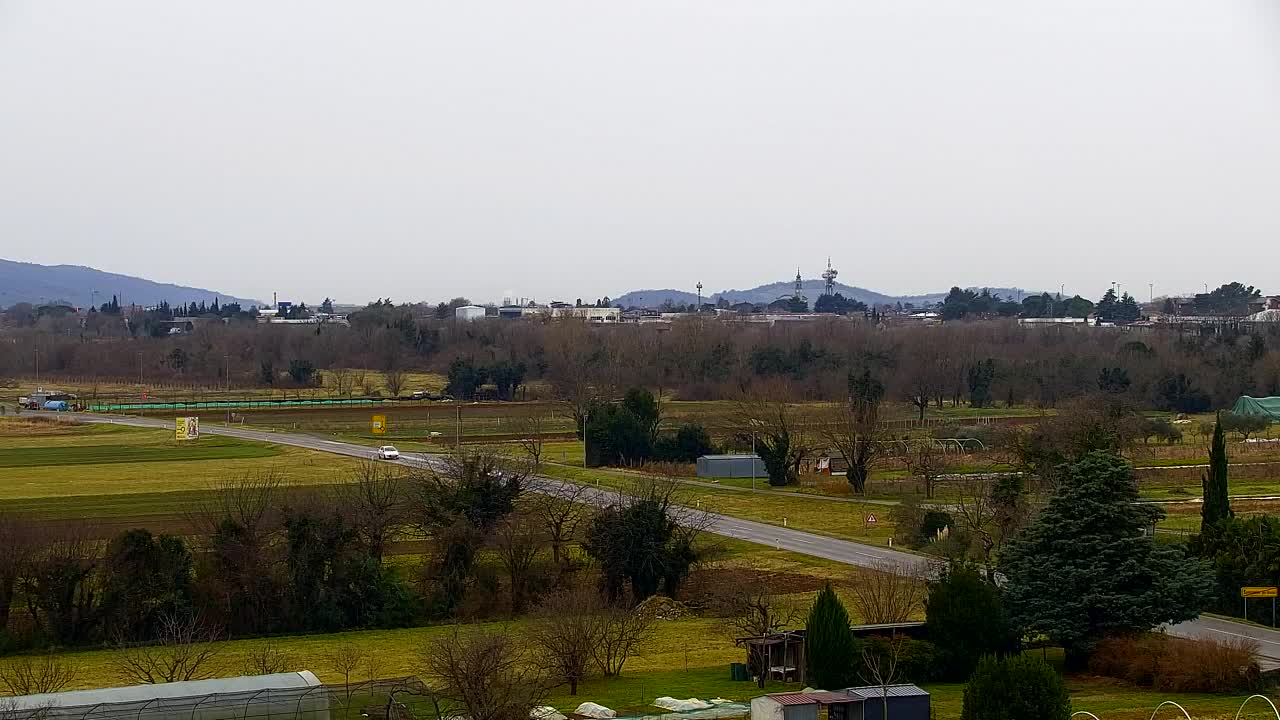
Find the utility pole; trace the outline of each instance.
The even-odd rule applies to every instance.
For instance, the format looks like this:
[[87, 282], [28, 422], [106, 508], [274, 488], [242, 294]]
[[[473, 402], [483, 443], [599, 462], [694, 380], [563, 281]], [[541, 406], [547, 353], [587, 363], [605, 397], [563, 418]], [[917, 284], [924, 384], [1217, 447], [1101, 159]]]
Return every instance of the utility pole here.
[[[226, 396], [226, 400], [230, 402], [230, 393], [231, 389], [230, 382], [230, 354], [225, 354], [224, 356], [226, 364], [225, 376]], [[232, 412], [230, 407], [228, 404], [227, 411], [227, 424], [230, 425], [232, 418]]]
[[751, 456], [750, 460], [751, 466], [751, 473], [752, 487], [753, 493], [756, 489], [756, 434], [754, 428], [752, 430], [752, 436]]
[[457, 418], [456, 423], [456, 448], [459, 454], [461, 450], [462, 430], [461, 404], [456, 401]]
[[39, 350], [38, 345], [34, 350], [34, 361], [35, 377], [37, 389], [40, 389], [39, 357]]
[[143, 373], [143, 352], [139, 351], [138, 354], [139, 382], [139, 386], [144, 386]]
[[584, 454], [583, 465], [583, 469], [587, 468], [587, 462], [588, 451], [587, 453], [589, 411], [584, 411], [583, 420], [583, 450]]

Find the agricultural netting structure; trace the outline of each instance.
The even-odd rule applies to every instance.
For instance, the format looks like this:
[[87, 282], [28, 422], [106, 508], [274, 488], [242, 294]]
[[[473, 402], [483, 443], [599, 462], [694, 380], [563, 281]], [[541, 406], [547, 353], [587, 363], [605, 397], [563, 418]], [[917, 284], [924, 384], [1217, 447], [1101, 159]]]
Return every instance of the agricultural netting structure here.
[[[0, 699], [0, 720], [437, 720], [441, 715], [439, 705], [422, 682], [413, 677], [345, 685], [301, 685], [294, 687], [272, 687], [183, 695], [84, 703], [74, 696], [86, 697], [95, 694], [110, 699], [116, 690], [121, 697], [135, 696], [140, 688], [119, 688], [83, 693], [60, 693]], [[215, 683], [219, 681], [200, 681], [192, 684]]]

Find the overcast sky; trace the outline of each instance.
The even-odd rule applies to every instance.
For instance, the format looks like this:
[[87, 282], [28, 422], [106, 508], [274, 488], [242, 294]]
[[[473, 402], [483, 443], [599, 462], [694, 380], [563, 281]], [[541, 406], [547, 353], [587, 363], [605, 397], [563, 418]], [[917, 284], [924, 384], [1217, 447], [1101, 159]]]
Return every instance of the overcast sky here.
[[943, 290], [953, 284], [1066, 289], [1095, 297], [1115, 280], [1142, 297], [1238, 279], [1280, 293], [1280, 13], [1274, 0], [475, 0], [382, 2], [0, 0], [0, 258], [78, 264], [260, 298], [415, 299], [594, 298], [640, 288], [738, 288], [820, 272], [830, 254], [843, 282], [893, 294]]

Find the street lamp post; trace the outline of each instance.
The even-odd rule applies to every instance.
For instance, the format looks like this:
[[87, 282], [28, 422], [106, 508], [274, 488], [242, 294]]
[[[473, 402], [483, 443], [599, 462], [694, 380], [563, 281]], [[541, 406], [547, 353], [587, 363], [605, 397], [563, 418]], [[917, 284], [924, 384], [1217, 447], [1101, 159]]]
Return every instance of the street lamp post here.
[[588, 465], [588, 450], [587, 446], [588, 440], [588, 429], [589, 411], [584, 411], [583, 418], [582, 432], [583, 436], [583, 450], [584, 454], [583, 465], [584, 470]]

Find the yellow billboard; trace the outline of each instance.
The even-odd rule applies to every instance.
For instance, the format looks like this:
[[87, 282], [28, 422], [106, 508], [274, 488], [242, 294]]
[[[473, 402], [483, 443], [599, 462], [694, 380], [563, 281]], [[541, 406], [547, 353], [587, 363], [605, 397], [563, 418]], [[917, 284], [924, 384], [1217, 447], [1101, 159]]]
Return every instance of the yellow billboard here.
[[175, 436], [177, 441], [192, 440], [199, 439], [199, 417], [179, 417], [175, 419]]
[[376, 435], [383, 435], [386, 431], [386, 415], [372, 415], [371, 427], [372, 433]]

